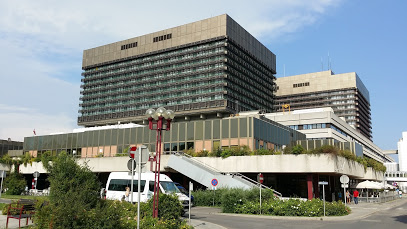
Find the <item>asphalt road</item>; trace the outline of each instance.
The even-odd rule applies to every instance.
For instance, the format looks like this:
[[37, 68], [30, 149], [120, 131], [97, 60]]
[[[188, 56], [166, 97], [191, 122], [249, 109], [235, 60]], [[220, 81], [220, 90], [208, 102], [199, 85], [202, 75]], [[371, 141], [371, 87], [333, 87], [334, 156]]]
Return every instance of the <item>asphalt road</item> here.
[[358, 229], [407, 229], [407, 202], [405, 202], [399, 206], [391, 207], [380, 206], [376, 205], [364, 206], [365, 210], [371, 208], [374, 213], [358, 219], [345, 220], [347, 219], [328, 220], [321, 220], [321, 218], [305, 218], [299, 217], [287, 219], [276, 219], [275, 217], [263, 216], [242, 215], [236, 216], [237, 215], [218, 214], [220, 209], [212, 208], [195, 208], [192, 212], [192, 219], [200, 220], [213, 223], [229, 229], [256, 229], [258, 228], [293, 229], [297, 228], [302, 229], [312, 229], [316, 228], [337, 229], [357, 228]]

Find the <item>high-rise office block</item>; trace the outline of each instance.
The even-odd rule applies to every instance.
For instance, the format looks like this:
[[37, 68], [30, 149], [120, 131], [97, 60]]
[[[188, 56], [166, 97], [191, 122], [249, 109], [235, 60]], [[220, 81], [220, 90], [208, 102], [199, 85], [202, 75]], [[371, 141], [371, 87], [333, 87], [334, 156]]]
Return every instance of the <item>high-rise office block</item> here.
[[331, 70], [319, 72], [278, 78], [276, 81], [277, 89], [275, 103], [275, 107], [277, 111], [283, 111], [283, 105], [289, 104], [289, 110], [305, 109], [321, 107], [332, 107], [336, 115], [342, 118], [348, 123], [369, 139], [372, 138], [371, 114], [369, 94], [368, 90], [355, 72], [339, 74], [334, 74]]
[[82, 126], [91, 126], [111, 124], [119, 122], [138, 122], [144, 119], [145, 111], [149, 108], [156, 108], [162, 106], [175, 111], [177, 119], [185, 117], [186, 120], [198, 118], [218, 117], [239, 111], [256, 110], [263, 110], [270, 113], [273, 109], [273, 91], [275, 86], [276, 60], [275, 55], [226, 14], [200, 21], [86, 50], [83, 54], [83, 73], [78, 124]]
[[407, 171], [407, 132], [403, 132], [402, 134], [402, 138], [399, 140], [398, 145], [398, 152], [399, 166], [399, 170], [402, 171]]

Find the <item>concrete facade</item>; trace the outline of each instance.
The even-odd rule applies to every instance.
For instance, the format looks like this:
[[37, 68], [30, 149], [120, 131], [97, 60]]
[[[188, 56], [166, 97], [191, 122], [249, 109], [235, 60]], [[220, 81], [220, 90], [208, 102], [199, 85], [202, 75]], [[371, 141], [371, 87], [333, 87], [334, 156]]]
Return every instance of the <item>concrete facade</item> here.
[[371, 122], [370, 99], [368, 90], [355, 72], [339, 74], [335, 74], [330, 70], [328, 71], [318, 72], [285, 77], [281, 77], [276, 80], [277, 87], [276, 96], [276, 111], [283, 111], [282, 105], [289, 104], [291, 110], [296, 110], [323, 107], [332, 107], [336, 115], [345, 119], [348, 124], [354, 127], [366, 137], [372, 139]]
[[[363, 166], [353, 161], [349, 161], [344, 158], [331, 155], [263, 155], [261, 156], [241, 156], [229, 157], [225, 159], [221, 158], [210, 157], [194, 158], [205, 164], [222, 172], [229, 173], [251, 173], [255, 174], [260, 173], [275, 173], [279, 174], [286, 173], [290, 173], [294, 174], [298, 173], [309, 174], [309, 173], [339, 175], [344, 174], [349, 176], [353, 179], [363, 179], [383, 181], [383, 173], [374, 171], [370, 167], [365, 171]], [[79, 159], [78, 163], [83, 164], [86, 162], [91, 170], [98, 173], [103, 172], [113, 172], [128, 171], [127, 165], [128, 157], [115, 157], [113, 158], [88, 158]], [[36, 171], [42, 173], [46, 173], [41, 162], [35, 162], [31, 164], [20, 166], [20, 172], [24, 174], [31, 174]], [[170, 155], [162, 155], [161, 160], [160, 172], [173, 172], [167, 165]], [[150, 167], [150, 162], [147, 162], [143, 171], [148, 171]]]
[[398, 151], [399, 167], [399, 171], [407, 172], [407, 132], [403, 132], [402, 134], [402, 138], [399, 140], [398, 145]]
[[[105, 63], [120, 60], [135, 56], [164, 50], [172, 48], [177, 48], [180, 46], [214, 38], [226, 36], [235, 41], [250, 53], [276, 72], [276, 56], [228, 15], [221, 15], [175, 27], [129, 39], [85, 50], [83, 54], [83, 60], [82, 65], [84, 69]], [[167, 34], [172, 34], [171, 39], [163, 40], [159, 42], [154, 42], [153, 38], [162, 36]], [[122, 45], [130, 44], [136, 42], [138, 47], [121, 50]]]
[[23, 148], [23, 142], [15, 141], [10, 140], [12, 139], [6, 140], [1, 140], [0, 138], [0, 157], [5, 155], [11, 150], [22, 150]]
[[305, 134], [306, 134], [308, 140], [317, 139], [333, 139], [339, 142], [356, 142], [363, 146], [363, 155], [381, 162], [393, 162], [394, 160], [389, 156], [384, 154], [382, 150], [369, 139], [360, 133], [341, 118], [336, 115], [331, 108], [318, 108], [314, 109], [307, 109], [288, 112], [283, 112], [267, 114], [264, 115], [266, 118], [295, 129]]
[[93, 126], [110, 125], [118, 123], [142, 123], [146, 120], [145, 111], [150, 108], [157, 108], [162, 106], [174, 111], [177, 118], [188, 120], [225, 117], [240, 111], [257, 110], [273, 111], [273, 95], [275, 87], [276, 59], [275, 55], [226, 14], [200, 21], [86, 50], [83, 55], [81, 94], [79, 108], [78, 125], [89, 127]]

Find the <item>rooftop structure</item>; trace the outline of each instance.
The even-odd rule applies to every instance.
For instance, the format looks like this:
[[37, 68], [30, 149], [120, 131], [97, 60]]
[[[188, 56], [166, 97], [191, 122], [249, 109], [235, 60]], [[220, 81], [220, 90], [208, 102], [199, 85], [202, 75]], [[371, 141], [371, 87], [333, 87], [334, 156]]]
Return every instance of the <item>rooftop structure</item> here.
[[83, 54], [83, 67], [78, 125], [86, 126], [110, 125], [119, 122], [125, 123], [129, 122], [140, 123], [145, 117], [145, 111], [149, 108], [156, 108], [162, 106], [174, 111], [177, 118], [187, 120], [203, 118], [219, 117], [240, 111], [255, 110], [264, 110], [270, 113], [273, 109], [273, 90], [275, 85], [276, 61], [276, 56], [230, 17], [226, 14], [129, 39], [86, 50]]
[[[356, 155], [369, 157], [383, 163], [386, 162], [394, 162], [394, 160], [389, 156], [383, 153], [383, 151], [369, 139], [357, 131], [341, 118], [335, 114], [332, 108], [315, 108], [313, 109], [308, 109], [275, 113], [265, 114], [265, 118], [269, 119], [297, 130], [302, 133], [306, 134], [307, 140], [323, 140], [332, 139], [337, 142], [357, 143], [349, 145], [349, 146], [357, 149], [348, 148], [353, 152], [364, 152], [360, 155], [356, 154]], [[356, 148], [361, 147], [359, 150]]]
[[1, 140], [0, 138], [0, 157], [8, 153], [8, 151], [15, 150], [22, 150], [23, 148], [23, 142], [15, 141], [10, 140], [12, 139], [5, 140]]
[[325, 71], [298, 75], [283, 77], [276, 79], [277, 88], [275, 104], [276, 111], [283, 111], [283, 105], [289, 104], [290, 110], [308, 109], [322, 107], [331, 107], [336, 115], [343, 118], [351, 126], [355, 128], [367, 138], [372, 140], [372, 131], [371, 114], [369, 92], [355, 72], [339, 74], [334, 74], [331, 70]]
[[402, 138], [399, 140], [398, 145], [398, 152], [399, 166], [399, 170], [402, 171], [406, 172], [407, 170], [407, 132], [403, 132], [402, 134]]

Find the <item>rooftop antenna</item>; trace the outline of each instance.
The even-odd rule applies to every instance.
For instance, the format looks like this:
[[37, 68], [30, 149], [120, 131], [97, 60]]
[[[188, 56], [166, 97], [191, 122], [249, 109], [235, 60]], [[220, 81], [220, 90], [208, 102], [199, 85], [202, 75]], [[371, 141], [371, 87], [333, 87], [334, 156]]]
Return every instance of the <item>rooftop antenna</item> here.
[[283, 65], [284, 71], [284, 78], [286, 76], [285, 69], [285, 64]]

